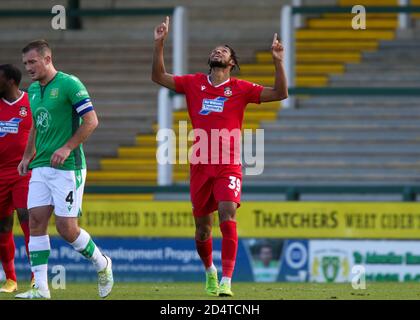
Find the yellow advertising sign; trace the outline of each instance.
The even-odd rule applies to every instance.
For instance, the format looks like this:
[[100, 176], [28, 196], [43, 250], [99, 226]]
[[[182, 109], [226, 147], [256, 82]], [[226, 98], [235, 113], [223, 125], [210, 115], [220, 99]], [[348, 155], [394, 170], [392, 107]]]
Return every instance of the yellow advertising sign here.
[[[376, 239], [380, 238], [393, 239], [420, 239], [420, 203], [407, 203], [395, 202], [391, 203], [343, 202], [244, 202], [237, 213], [238, 233], [240, 237], [273, 238], [320, 238]], [[83, 215], [80, 219], [80, 225], [88, 231], [92, 236], [141, 237], [194, 237], [195, 229], [190, 202], [176, 201], [138, 201], [98, 200], [98, 201], [84, 201]], [[220, 232], [216, 218], [215, 225], [213, 229], [213, 237], [220, 237]], [[50, 230], [52, 235], [57, 234], [52, 220]], [[14, 229], [17, 234], [22, 234], [17, 222]]]

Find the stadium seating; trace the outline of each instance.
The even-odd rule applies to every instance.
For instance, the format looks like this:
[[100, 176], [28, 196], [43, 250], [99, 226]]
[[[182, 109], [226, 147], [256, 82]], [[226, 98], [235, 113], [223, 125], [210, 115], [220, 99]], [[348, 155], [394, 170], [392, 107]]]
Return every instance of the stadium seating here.
[[[138, 185], [156, 183], [156, 106], [158, 86], [150, 82], [150, 66], [152, 50], [152, 29], [163, 18], [159, 16], [85, 18], [83, 31], [51, 31], [49, 24], [39, 18], [25, 18], [25, 26], [30, 26], [31, 30], [18, 28], [22, 23], [22, 19], [0, 19], [5, 36], [1, 39], [0, 54], [9, 61], [20, 65], [20, 49], [25, 42], [34, 38], [47, 37], [53, 45], [55, 60], [58, 68], [80, 77], [88, 87], [100, 119], [100, 126], [85, 146], [89, 169], [88, 184]], [[416, 182], [419, 178], [418, 152], [415, 147], [420, 133], [415, 123], [420, 116], [416, 98], [352, 97], [301, 97], [297, 110], [281, 109], [279, 104], [250, 105], [247, 110], [244, 128], [265, 128], [265, 170], [263, 175], [244, 177], [248, 184], [268, 183], [297, 184], [361, 184]], [[411, 32], [396, 32], [397, 18], [395, 14], [368, 14], [368, 30], [354, 31], [349, 28], [350, 14], [330, 14], [307, 18], [305, 27], [296, 33], [297, 63], [297, 86], [354, 87], [419, 87], [418, 69], [412, 66], [418, 64], [417, 51], [419, 47], [412, 39], [418, 39], [418, 27]], [[188, 7], [190, 12], [190, 47], [189, 72], [207, 71], [206, 58], [211, 48], [222, 42], [234, 46], [240, 58], [241, 70], [239, 77], [266, 85], [273, 84], [271, 59], [269, 49], [273, 33], [278, 32], [280, 8], [286, 1], [241, 1], [241, 7], [218, 0], [207, 3], [185, 0], [178, 3]], [[97, 8], [105, 5], [119, 7], [167, 7], [173, 3], [168, 0], [156, 2], [121, 0], [117, 1], [81, 1], [83, 7]], [[176, 183], [186, 183], [188, 176], [188, 165], [176, 165], [174, 175]], [[0, 7], [30, 8], [32, 1], [2, 1]], [[397, 0], [389, 1], [358, 1], [367, 5], [395, 5]], [[171, 70], [171, 39], [165, 51], [167, 69]], [[174, 120], [187, 120], [186, 110], [179, 110], [174, 115]], [[35, 6], [49, 8], [50, 2], [41, 0]], [[352, 1], [339, 0], [339, 5], [350, 6]], [[25, 75], [24, 86], [30, 83]]]
[[[284, 109], [279, 112], [279, 119], [275, 122], [261, 124], [266, 131], [266, 168], [263, 175], [247, 178], [254, 183], [281, 182], [290, 185], [324, 185], [328, 184], [341, 185], [369, 185], [414, 183], [419, 181], [420, 174], [416, 144], [420, 132], [416, 127], [420, 110], [415, 98], [405, 97], [367, 97], [354, 95], [346, 97], [314, 97], [301, 100], [297, 109]], [[419, 47], [410, 37], [404, 40], [398, 39], [396, 29], [396, 16], [388, 14], [368, 14], [368, 29], [362, 32], [351, 30], [349, 15], [337, 14], [326, 14], [319, 18], [308, 19], [306, 28], [297, 32], [297, 86], [359, 87], [363, 88], [376, 87], [420, 87], [420, 80], [412, 66], [418, 63], [417, 51]], [[262, 66], [269, 58], [269, 52], [263, 52], [256, 55], [261, 65], [243, 69], [245, 78], [267, 83], [273, 82], [267, 65]], [[398, 1], [362, 1], [358, 3], [368, 5], [396, 5]], [[340, 5], [351, 5], [352, 1], [339, 1]], [[401, 31], [399, 39], [408, 34]], [[327, 63], [328, 68], [322, 68]]]

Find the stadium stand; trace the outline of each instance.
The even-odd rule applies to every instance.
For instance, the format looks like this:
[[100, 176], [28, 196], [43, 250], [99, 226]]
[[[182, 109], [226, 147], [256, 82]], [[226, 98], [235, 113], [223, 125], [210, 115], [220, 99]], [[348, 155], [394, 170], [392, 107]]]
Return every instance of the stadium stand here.
[[[50, 26], [36, 17], [26, 18], [25, 25], [33, 26], [33, 30], [19, 29], [21, 18], [1, 19], [0, 24], [5, 32], [0, 49], [1, 58], [20, 66], [20, 49], [25, 42], [34, 38], [44, 37], [49, 39], [54, 48], [56, 62], [60, 69], [78, 76], [85, 82], [94, 100], [101, 124], [85, 146], [89, 169], [88, 184], [141, 185], [156, 183], [156, 103], [158, 87], [150, 81], [150, 66], [152, 50], [152, 29], [163, 18], [159, 16], [135, 17], [104, 17], [84, 18], [82, 31], [66, 31], [65, 36], [58, 31], [51, 31]], [[420, 113], [416, 98], [400, 97], [381, 98], [352, 95], [347, 97], [301, 97], [297, 109], [281, 109], [279, 104], [250, 105], [245, 116], [245, 128], [265, 128], [265, 169], [262, 175], [244, 177], [246, 184], [274, 183], [294, 184], [396, 184], [418, 182], [420, 178], [419, 152], [417, 147], [420, 132], [417, 123]], [[360, 31], [349, 30], [348, 24], [349, 14], [325, 14], [308, 18], [305, 27], [297, 31], [297, 86], [352, 87], [420, 87], [420, 81], [416, 69], [418, 44], [411, 40], [418, 38], [418, 26], [412, 31], [398, 32], [396, 14], [374, 14], [369, 21], [368, 30]], [[189, 8], [190, 51], [189, 72], [206, 71], [206, 56], [212, 47], [222, 41], [231, 44], [240, 55], [241, 69], [238, 77], [268, 85], [272, 83], [272, 68], [268, 51], [273, 32], [278, 32], [280, 7], [289, 1], [242, 1], [240, 6], [218, 0], [204, 3], [184, 0], [176, 2]], [[115, 7], [120, 8], [144, 7], [165, 8], [173, 5], [173, 1], [157, 2], [120, 0], [116, 1], [80, 1], [83, 8]], [[188, 174], [187, 165], [177, 165], [174, 177], [177, 183], [187, 183]], [[30, 8], [33, 1], [1, 1], [1, 8]], [[396, 5], [397, 0], [383, 1], [358, 1], [367, 5]], [[170, 43], [165, 52], [167, 68], [171, 71], [171, 48]], [[174, 121], [187, 119], [186, 110], [179, 110], [174, 115]], [[351, 5], [350, 0], [316, 2], [328, 4]], [[36, 8], [50, 8], [51, 1], [37, 1]], [[397, 61], [395, 57], [401, 57], [404, 50], [404, 61]], [[23, 85], [29, 85], [27, 76]], [[55, 0], [54, 4], [67, 3]], [[203, 24], [203, 18], [210, 23]]]

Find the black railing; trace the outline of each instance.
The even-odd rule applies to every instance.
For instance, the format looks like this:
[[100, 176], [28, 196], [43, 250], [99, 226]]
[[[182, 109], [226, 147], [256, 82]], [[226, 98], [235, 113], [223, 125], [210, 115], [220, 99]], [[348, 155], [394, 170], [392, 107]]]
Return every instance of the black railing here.
[[370, 87], [328, 87], [294, 87], [288, 89], [290, 95], [318, 95], [333, 96], [337, 95], [344, 96], [348, 95], [367, 96], [420, 96], [420, 87], [416, 88], [406, 88], [380, 87], [376, 88]]
[[[353, 7], [349, 6], [303, 6], [299, 7], [292, 7], [292, 14], [313, 14], [336, 13], [344, 13], [351, 14]], [[372, 13], [420, 13], [420, 6], [364, 6], [367, 14]], [[358, 3], [355, 1], [355, 5]]]
[[[68, 23], [67, 27], [70, 29], [81, 29], [82, 25], [82, 17], [104, 17], [127, 16], [146, 16], [157, 15], [164, 16], [173, 14], [175, 8], [171, 7], [155, 8], [116, 8], [94, 9], [80, 9], [77, 4], [78, 1], [70, 1], [69, 5], [66, 9], [66, 18], [68, 19]], [[51, 12], [51, 8], [47, 8], [43, 9], [35, 9], [23, 10], [19, 9], [0, 10], [0, 17], [26, 18], [29, 17], [53, 17], [55, 14]]]
[[[357, 195], [385, 195], [398, 194], [402, 196], [401, 200], [409, 202], [417, 201], [417, 194], [420, 194], [420, 185], [394, 186], [286, 186], [278, 185], [266, 186], [243, 186], [242, 193], [256, 194], [285, 195], [286, 201], [300, 201], [302, 194], [334, 194]], [[189, 193], [190, 190], [188, 185], [162, 186], [92, 186], [85, 186], [85, 193], [96, 194], [146, 194], [179, 193]]]

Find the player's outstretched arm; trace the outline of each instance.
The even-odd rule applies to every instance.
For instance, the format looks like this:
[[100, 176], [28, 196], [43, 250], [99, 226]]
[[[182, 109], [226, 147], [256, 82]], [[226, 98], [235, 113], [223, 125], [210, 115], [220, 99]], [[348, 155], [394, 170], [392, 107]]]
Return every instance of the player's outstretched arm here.
[[167, 16], [164, 22], [157, 26], [154, 31], [154, 51], [153, 56], [152, 75], [151, 80], [159, 84], [172, 90], [175, 90], [175, 82], [173, 78], [173, 75], [166, 72], [163, 53], [164, 43], [169, 31], [169, 17]]
[[35, 153], [35, 143], [36, 129], [34, 124], [33, 124], [30, 130], [30, 131], [27, 143], [22, 159], [17, 168], [19, 175], [24, 176], [28, 173], [28, 170], [29, 164], [33, 157]]
[[57, 167], [64, 164], [65, 161], [73, 150], [86, 140], [93, 132], [98, 125], [97, 113], [93, 110], [86, 113], [82, 116], [83, 122], [71, 138], [67, 141], [65, 145], [55, 151], [51, 157], [50, 162], [52, 167]]
[[272, 51], [273, 62], [275, 67], [275, 79], [274, 88], [266, 87], [262, 90], [260, 98], [260, 102], [265, 102], [283, 100], [288, 97], [288, 86], [283, 63], [284, 59], [284, 49], [282, 45], [277, 38], [277, 34], [275, 32], [271, 49]]

